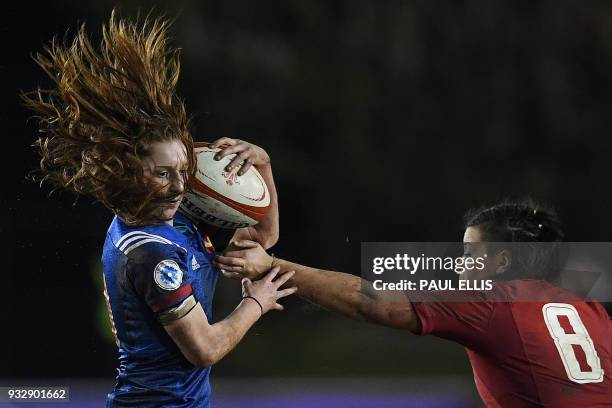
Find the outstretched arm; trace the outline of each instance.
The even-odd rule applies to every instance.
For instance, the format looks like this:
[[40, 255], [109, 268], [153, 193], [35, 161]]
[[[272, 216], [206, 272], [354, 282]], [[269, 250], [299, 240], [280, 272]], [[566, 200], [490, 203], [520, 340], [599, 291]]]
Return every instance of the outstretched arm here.
[[404, 296], [400, 298], [389, 298], [383, 293], [374, 290], [369, 282], [350, 274], [319, 269], [306, 266], [280, 259], [273, 260], [260, 245], [254, 242], [246, 241], [234, 242], [240, 249], [227, 252], [224, 256], [217, 256], [216, 264], [226, 271], [236, 272], [244, 276], [255, 278], [272, 265], [280, 267], [280, 273], [296, 271], [287, 284], [298, 287], [297, 295], [327, 309], [357, 320], [361, 320], [385, 326], [419, 332], [418, 321], [410, 301]]

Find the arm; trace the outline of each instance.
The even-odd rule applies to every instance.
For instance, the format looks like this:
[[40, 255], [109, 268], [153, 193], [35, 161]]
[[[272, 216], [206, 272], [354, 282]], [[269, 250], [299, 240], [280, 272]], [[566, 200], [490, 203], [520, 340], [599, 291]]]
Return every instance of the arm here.
[[[324, 308], [341, 314], [353, 319], [360, 320], [395, 328], [407, 329], [415, 333], [419, 331], [418, 319], [410, 302], [405, 296], [400, 299], [388, 299], [383, 293], [373, 290], [370, 283], [356, 276], [347, 273], [328, 271], [309, 267], [277, 258], [273, 265], [280, 267], [280, 274], [289, 271], [296, 271], [289, 281], [290, 285], [299, 287], [297, 293], [300, 297], [317, 304]], [[242, 249], [232, 251], [216, 258], [217, 265], [226, 270], [255, 278], [264, 270], [272, 265], [272, 259], [262, 247], [253, 242], [241, 241], [234, 244]]]
[[145, 303], [156, 318], [175, 342], [187, 360], [196, 366], [205, 367], [215, 363], [233, 349], [259, 317], [270, 310], [283, 310], [277, 300], [295, 292], [296, 288], [278, 289], [291, 278], [292, 273], [287, 273], [274, 280], [280, 269], [275, 267], [262, 279], [254, 283], [247, 279], [242, 282], [243, 299], [234, 311], [224, 320], [214, 324], [210, 324], [191, 284], [191, 272], [187, 265], [188, 254], [176, 246], [159, 241], [151, 241], [139, 246], [128, 254], [126, 266], [126, 277], [135, 294]]
[[253, 296], [257, 301], [251, 298], [244, 298], [232, 313], [226, 319], [214, 324], [210, 324], [200, 304], [196, 304], [191, 311], [181, 318], [164, 323], [165, 330], [175, 342], [187, 360], [196, 366], [203, 367], [211, 366], [220, 360], [236, 346], [260, 316], [270, 310], [282, 310], [282, 306], [277, 303], [278, 299], [294, 293], [296, 289], [292, 288], [281, 290], [277, 289], [291, 278], [292, 274], [286, 274], [273, 281], [278, 272], [277, 267], [262, 279], [254, 283], [247, 279], [243, 279], [243, 296]]
[[210, 325], [200, 303], [183, 318], [171, 322], [163, 327], [177, 345], [187, 360], [194, 365], [200, 367], [207, 367], [216, 363], [235, 347], [254, 323], [260, 318], [261, 311], [258, 305], [251, 299], [244, 299], [227, 318], [215, 324]]
[[279, 222], [278, 199], [273, 176], [272, 171], [270, 158], [266, 151], [260, 147], [237, 139], [221, 138], [211, 144], [211, 148], [221, 148], [221, 151], [214, 158], [218, 160], [230, 154], [236, 154], [236, 156], [225, 170], [230, 171], [235, 167], [242, 166], [238, 173], [239, 176], [247, 172], [252, 165], [258, 170], [267, 185], [270, 195], [270, 208], [265, 218], [256, 225], [238, 229], [233, 236], [232, 241], [246, 239], [258, 242], [266, 249], [270, 248], [278, 241], [279, 235]]

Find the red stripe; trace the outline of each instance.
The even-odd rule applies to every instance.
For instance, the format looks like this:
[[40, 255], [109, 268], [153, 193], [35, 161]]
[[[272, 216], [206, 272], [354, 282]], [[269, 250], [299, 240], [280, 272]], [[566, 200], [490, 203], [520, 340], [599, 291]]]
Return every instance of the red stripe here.
[[228, 198], [220, 194], [206, 185], [196, 178], [194, 180], [196, 191], [215, 199], [241, 212], [257, 221], [261, 221], [265, 216], [269, 210], [269, 206], [263, 207], [258, 207], [242, 204]]
[[150, 306], [153, 312], [156, 313], [160, 311], [176, 304], [188, 297], [193, 291], [191, 286], [188, 282], [186, 285], [173, 292], [167, 294], [157, 298], [152, 302]]

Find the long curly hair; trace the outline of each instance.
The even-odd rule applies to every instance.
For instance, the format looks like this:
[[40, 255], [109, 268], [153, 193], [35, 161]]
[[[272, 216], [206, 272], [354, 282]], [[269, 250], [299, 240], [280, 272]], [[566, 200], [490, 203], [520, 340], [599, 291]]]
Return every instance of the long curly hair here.
[[42, 183], [49, 182], [55, 187], [94, 197], [128, 224], [139, 225], [159, 222], [159, 204], [175, 200], [179, 195], [163, 196], [160, 189], [152, 189], [145, 179], [142, 159], [147, 156], [147, 146], [153, 142], [178, 140], [184, 144], [188, 159], [187, 178], [195, 173], [195, 159], [188, 118], [184, 103], [175, 93], [180, 70], [179, 51], [168, 44], [168, 31], [170, 23], [167, 19], [146, 17], [142, 23], [123, 21], [113, 11], [109, 20], [102, 28], [102, 41], [96, 49], [86, 34], [83, 23], [71, 44], [55, 39], [33, 58], [56, 85], [53, 89], [38, 89], [21, 95], [25, 105], [34, 111], [38, 128], [43, 135], [34, 144], [40, 155], [40, 170], [33, 177]]

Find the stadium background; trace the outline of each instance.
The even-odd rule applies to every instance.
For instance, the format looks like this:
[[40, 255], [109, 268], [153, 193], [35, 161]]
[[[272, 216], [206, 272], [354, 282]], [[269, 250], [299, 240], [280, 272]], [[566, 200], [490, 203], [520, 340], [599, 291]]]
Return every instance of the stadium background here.
[[[37, 134], [18, 101], [18, 91], [50, 84], [29, 56], [55, 35], [71, 34], [81, 21], [99, 38], [100, 26], [117, 4], [125, 17], [155, 8], [177, 18], [172, 31], [174, 44], [182, 48], [182, 76], [179, 87], [193, 117], [195, 140], [210, 140], [227, 135], [264, 146], [271, 156], [280, 198], [281, 238], [274, 251], [278, 256], [321, 267], [358, 273], [361, 241], [452, 241], [461, 239], [461, 216], [466, 209], [503, 198], [528, 195], [553, 204], [560, 211], [570, 241], [609, 241], [612, 199], [610, 153], [612, 62], [612, 4], [604, 1], [555, 0], [538, 2], [483, 0], [461, 1], [265, 1], [85, 2], [75, 0], [54, 2], [11, 2], [3, 6], [0, 28], [0, 55], [2, 148], [0, 245], [3, 264], [0, 281], [0, 384], [52, 384], [73, 386], [73, 406], [98, 406], [114, 379], [117, 353], [107, 328], [100, 286], [100, 251], [111, 214], [98, 204], [63, 193], [52, 194], [24, 178], [38, 164], [31, 145]], [[240, 346], [213, 369], [213, 386], [218, 407], [253, 406], [477, 406], [469, 364], [461, 347], [446, 342], [349, 321], [296, 299], [286, 300], [287, 312], [269, 314], [250, 331]], [[222, 282], [215, 297], [215, 321], [227, 315], [240, 298], [236, 283]]]

